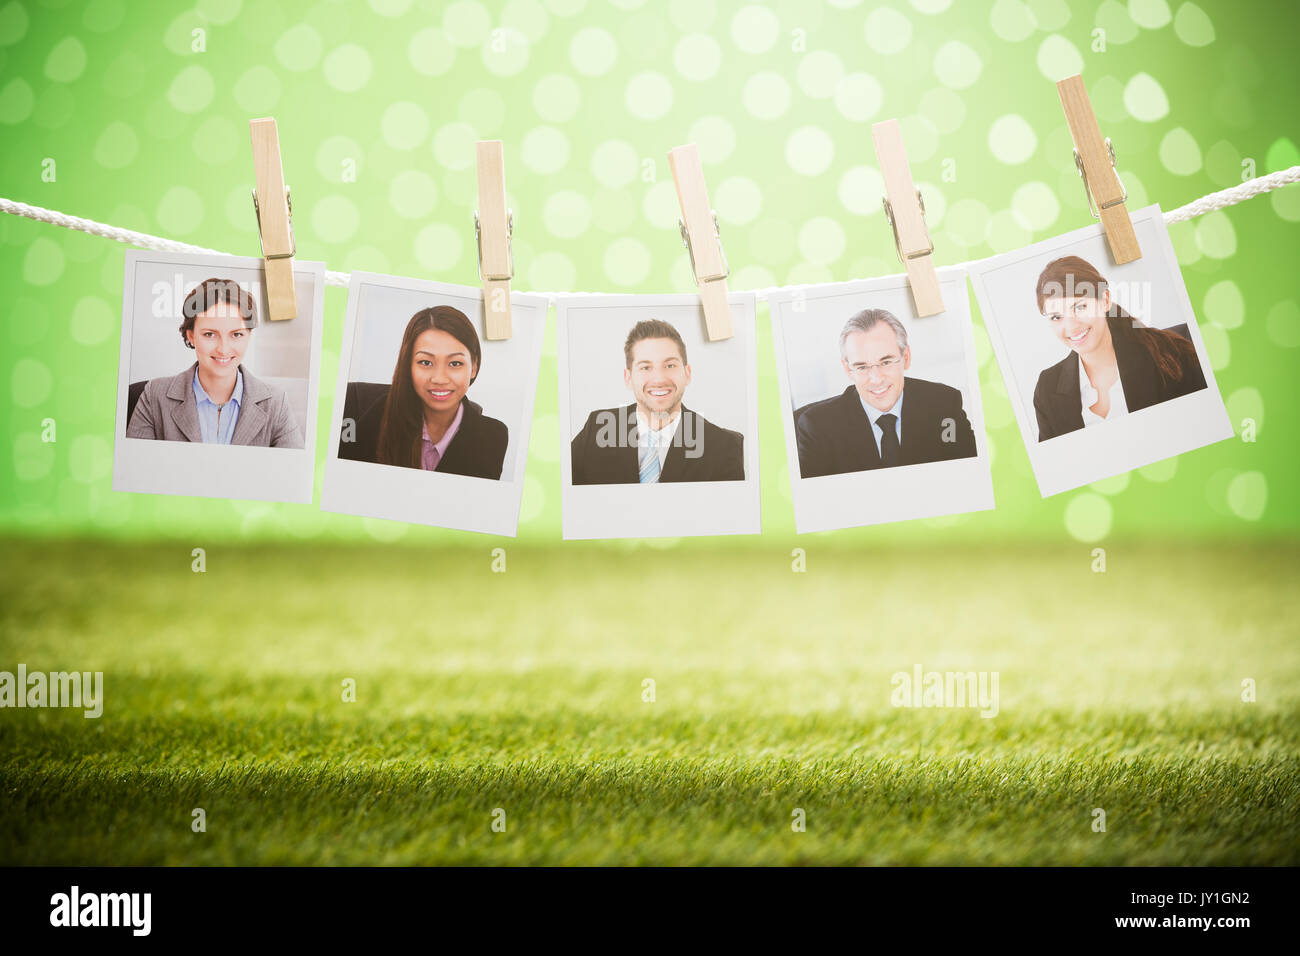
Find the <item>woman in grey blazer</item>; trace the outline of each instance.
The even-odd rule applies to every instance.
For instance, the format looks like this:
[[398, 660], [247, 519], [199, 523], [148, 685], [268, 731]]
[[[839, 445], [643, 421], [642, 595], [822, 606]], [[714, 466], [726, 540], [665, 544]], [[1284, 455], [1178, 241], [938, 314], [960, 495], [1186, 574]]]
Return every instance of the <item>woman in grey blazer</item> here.
[[285, 395], [242, 368], [242, 361], [257, 320], [254, 300], [231, 279], [206, 279], [188, 294], [183, 305], [180, 331], [185, 345], [196, 352], [196, 362], [178, 375], [152, 379], [147, 383], [130, 417], [125, 437], [134, 438], [275, 447], [303, 448], [303, 437]]

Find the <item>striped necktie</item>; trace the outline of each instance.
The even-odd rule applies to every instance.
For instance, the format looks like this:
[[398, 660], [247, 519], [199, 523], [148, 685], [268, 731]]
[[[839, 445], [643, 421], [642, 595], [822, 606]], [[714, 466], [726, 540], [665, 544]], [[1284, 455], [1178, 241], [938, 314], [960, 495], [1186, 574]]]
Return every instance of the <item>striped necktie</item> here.
[[654, 433], [648, 431], [646, 435], [646, 444], [641, 450], [639, 472], [639, 483], [653, 483], [658, 481], [660, 473], [660, 465], [656, 441]]

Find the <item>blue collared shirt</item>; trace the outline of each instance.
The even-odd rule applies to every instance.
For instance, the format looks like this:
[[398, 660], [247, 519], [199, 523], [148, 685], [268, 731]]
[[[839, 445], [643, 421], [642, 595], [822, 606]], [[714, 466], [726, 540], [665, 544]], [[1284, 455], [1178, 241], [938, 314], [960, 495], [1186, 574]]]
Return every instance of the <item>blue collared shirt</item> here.
[[200, 383], [196, 367], [192, 383], [192, 388], [195, 396], [202, 441], [206, 443], [231, 444], [242, 400], [243, 386], [242, 368], [237, 371], [236, 385], [229, 401], [223, 406], [216, 405], [207, 394]]
[[894, 431], [899, 440], [901, 448], [902, 426], [902, 414], [903, 394], [900, 393], [899, 397], [893, 406], [886, 411], [879, 410], [867, 403], [859, 392], [859, 399], [863, 408], [870, 420], [872, 427], [871, 431], [876, 442], [878, 454], [882, 454], [881, 445], [883, 434], [883, 428], [877, 423], [880, 416], [887, 413], [894, 414], [897, 420], [894, 424]]

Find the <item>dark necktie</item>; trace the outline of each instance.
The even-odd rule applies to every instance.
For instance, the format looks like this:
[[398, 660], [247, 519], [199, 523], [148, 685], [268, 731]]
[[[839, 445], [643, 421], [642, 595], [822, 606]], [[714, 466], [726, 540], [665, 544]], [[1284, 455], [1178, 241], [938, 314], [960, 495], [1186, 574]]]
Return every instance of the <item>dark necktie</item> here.
[[878, 416], [877, 423], [882, 430], [881, 449], [881, 461], [883, 467], [899, 465], [899, 440], [896, 433], [895, 426], [898, 417], [890, 413]]

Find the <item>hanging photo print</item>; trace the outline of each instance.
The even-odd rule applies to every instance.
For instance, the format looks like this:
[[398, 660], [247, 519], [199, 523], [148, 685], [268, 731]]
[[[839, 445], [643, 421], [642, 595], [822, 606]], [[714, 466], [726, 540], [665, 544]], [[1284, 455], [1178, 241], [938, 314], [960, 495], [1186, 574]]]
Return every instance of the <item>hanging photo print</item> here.
[[113, 477], [114, 491], [309, 503], [312, 499], [314, 444], [323, 302], [324, 264], [297, 260], [292, 269], [298, 316], [283, 321], [269, 321], [261, 258], [130, 251], [126, 252]]
[[905, 275], [776, 293], [769, 299], [796, 528], [801, 533], [989, 509], [994, 503], [964, 271], [951, 268], [938, 273], [945, 311], [918, 319]]
[[1131, 214], [1142, 257], [1123, 265], [1114, 265], [1100, 226], [1092, 226], [971, 265], [970, 274], [1040, 490], [1044, 498], [1231, 437], [1233, 430], [1216, 383], [1159, 206], [1151, 206]]
[[757, 367], [755, 343], [755, 297], [751, 294], [729, 295], [734, 335], [709, 342], [698, 295], [560, 297], [557, 303], [561, 436], [563, 534], [565, 538], [645, 537], [757, 533], [760, 529], [757, 436]]
[[544, 297], [512, 294], [513, 332], [509, 338], [490, 340], [485, 336], [482, 289], [354, 271], [351, 281], [322, 495], [322, 510], [511, 536], [517, 527], [547, 305]]

